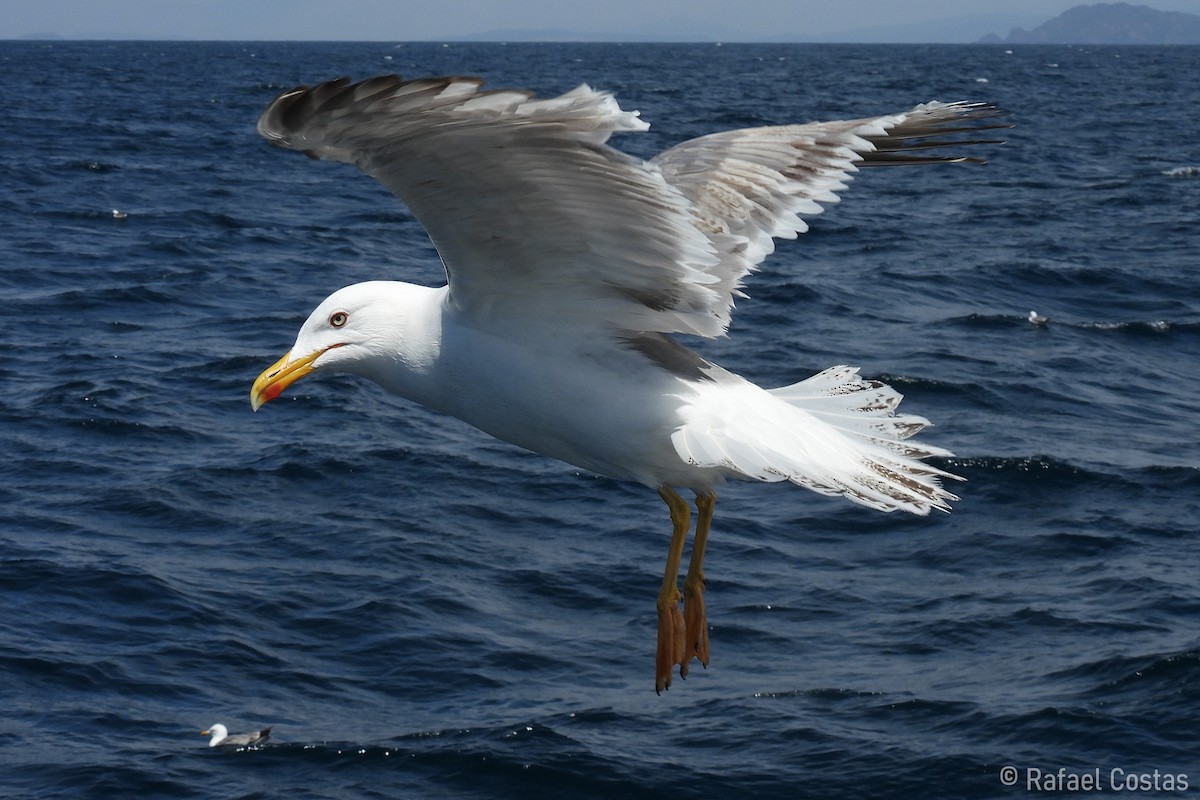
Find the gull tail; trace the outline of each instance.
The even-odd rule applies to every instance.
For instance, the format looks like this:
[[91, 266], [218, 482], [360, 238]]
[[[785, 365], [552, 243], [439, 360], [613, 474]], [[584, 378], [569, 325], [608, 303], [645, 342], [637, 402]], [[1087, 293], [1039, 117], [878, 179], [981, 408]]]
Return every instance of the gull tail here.
[[922, 417], [894, 413], [903, 396], [882, 382], [860, 378], [858, 369], [838, 365], [793, 385], [767, 391], [728, 373], [709, 383], [697, 384], [697, 393], [683, 408], [684, 423], [672, 436], [678, 455], [693, 466], [725, 469], [741, 477], [774, 482], [786, 480], [825, 495], [842, 495], [857, 503], [883, 511], [903, 510], [925, 516], [933, 509], [949, 511], [949, 502], [959, 498], [941, 488], [941, 479], [962, 479], [921, 461], [927, 457], [952, 455], [947, 450], [910, 441], [911, 437], [930, 423]]

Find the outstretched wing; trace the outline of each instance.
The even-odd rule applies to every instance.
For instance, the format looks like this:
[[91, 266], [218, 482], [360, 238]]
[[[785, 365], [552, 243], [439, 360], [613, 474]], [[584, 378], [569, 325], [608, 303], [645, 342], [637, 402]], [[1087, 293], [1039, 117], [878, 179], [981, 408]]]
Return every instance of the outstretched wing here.
[[809, 228], [803, 218], [822, 213], [822, 203], [836, 203], [858, 167], [983, 162], [981, 158], [943, 154], [941, 148], [1001, 143], [996, 139], [962, 138], [1010, 125], [999, 120], [1005, 113], [989, 104], [931, 102], [902, 113], [865, 119], [737, 130], [703, 136], [675, 146], [652, 159], [669, 183], [689, 199], [697, 226], [708, 235], [723, 262], [716, 272], [731, 282], [734, 293], [741, 279], [774, 250], [774, 238], [794, 238]]
[[607, 146], [610, 134], [647, 129], [635, 112], [623, 112], [611, 95], [582, 86], [557, 98], [539, 100], [522, 91], [484, 91], [478, 78], [446, 77], [405, 81], [391, 75], [357, 83], [344, 79], [283, 92], [261, 115], [257, 130], [272, 143], [303, 151], [312, 157], [353, 163], [397, 194], [425, 227], [446, 265], [452, 303], [477, 321], [564, 317], [574, 325], [716, 336], [724, 333], [740, 279], [772, 250], [771, 236], [793, 236], [805, 227], [800, 217], [835, 199], [859, 160], [886, 155], [890, 164], [948, 127], [990, 115], [990, 106], [928, 105], [908, 113], [857, 121], [736, 131], [691, 140], [646, 163]]

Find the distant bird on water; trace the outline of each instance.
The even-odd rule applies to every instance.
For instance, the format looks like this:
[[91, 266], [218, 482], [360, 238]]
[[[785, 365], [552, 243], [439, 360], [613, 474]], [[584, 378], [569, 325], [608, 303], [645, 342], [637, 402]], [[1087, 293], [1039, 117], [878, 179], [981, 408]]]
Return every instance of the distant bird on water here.
[[[927, 514], [957, 499], [939, 484], [951, 475], [920, 460], [949, 452], [910, 440], [928, 421], [894, 413], [902, 395], [846, 366], [833, 367], [794, 385], [766, 390], [713, 364], [670, 335], [724, 336], [744, 277], [774, 250], [774, 238], [792, 238], [844, 188], [858, 167], [980, 161], [936, 150], [951, 145], [995, 143], [976, 134], [1004, 126], [995, 107], [980, 103], [928, 103], [904, 112], [865, 119], [727, 131], [684, 142], [645, 162], [607, 146], [610, 134], [646, 130], [637, 113], [622, 111], [610, 94], [583, 86], [556, 98], [538, 100], [523, 90], [484, 91], [478, 78], [442, 77], [408, 80], [389, 75], [357, 83], [345, 79], [285, 91], [261, 115], [257, 130], [270, 142], [317, 158], [352, 163], [396, 193], [426, 228], [445, 265], [449, 284], [438, 288], [379, 280], [345, 287], [324, 300], [304, 323], [291, 350], [255, 380], [250, 399], [255, 410], [313, 371], [352, 373], [509, 442], [613, 478], [638, 482], [658, 492], [669, 507], [673, 529], [659, 598], [655, 690], [669, 688], [675, 664], [685, 677], [690, 659], [710, 660], [702, 565], [718, 486], [728, 479], [789, 482], [881, 510]], [[682, 596], [677, 582], [692, 512], [677, 488], [694, 491], [698, 515]]]
[[256, 732], [237, 734], [229, 734], [225, 725], [217, 723], [207, 730], [201, 731], [201, 735], [210, 736], [209, 747], [228, 746], [251, 746], [263, 743], [269, 738], [272, 728], [268, 727]]
[[1049, 320], [1048, 317], [1039, 314], [1034, 310], [1029, 311], [1028, 319], [1029, 323], [1035, 326], [1043, 326], [1047, 324]]

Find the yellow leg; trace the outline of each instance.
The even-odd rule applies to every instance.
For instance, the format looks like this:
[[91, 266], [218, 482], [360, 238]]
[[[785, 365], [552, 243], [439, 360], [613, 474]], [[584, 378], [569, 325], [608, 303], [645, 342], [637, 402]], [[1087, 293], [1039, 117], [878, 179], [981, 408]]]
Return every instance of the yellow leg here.
[[681, 667], [681, 677], [687, 677], [688, 663], [694, 656], [706, 668], [710, 657], [708, 629], [703, 593], [705, 589], [705, 579], [702, 567], [716, 499], [715, 493], [704, 492], [696, 494], [696, 504], [698, 513], [696, 529], [688, 571], [683, 584], [683, 597], [686, 633], [684, 662]]
[[678, 574], [687, 533], [690, 525], [690, 510], [686, 501], [671, 488], [663, 486], [658, 492], [670, 509], [673, 530], [664, 577], [657, 601], [658, 625], [655, 690], [659, 693], [670, 686], [674, 666], [685, 661], [685, 623], [679, 604]]

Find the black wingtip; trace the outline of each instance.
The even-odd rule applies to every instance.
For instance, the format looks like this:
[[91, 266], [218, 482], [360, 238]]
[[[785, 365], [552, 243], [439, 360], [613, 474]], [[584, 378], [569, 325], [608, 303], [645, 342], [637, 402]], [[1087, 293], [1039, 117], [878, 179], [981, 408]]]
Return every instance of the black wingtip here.
[[867, 137], [877, 149], [864, 154], [859, 166], [904, 166], [949, 163], [986, 164], [988, 159], [978, 156], [923, 154], [928, 151], [954, 147], [974, 147], [1005, 144], [1003, 139], [978, 137], [981, 132], [1013, 128], [1013, 123], [1008, 120], [1010, 112], [991, 103], [963, 101], [917, 108], [905, 119], [882, 135]]

